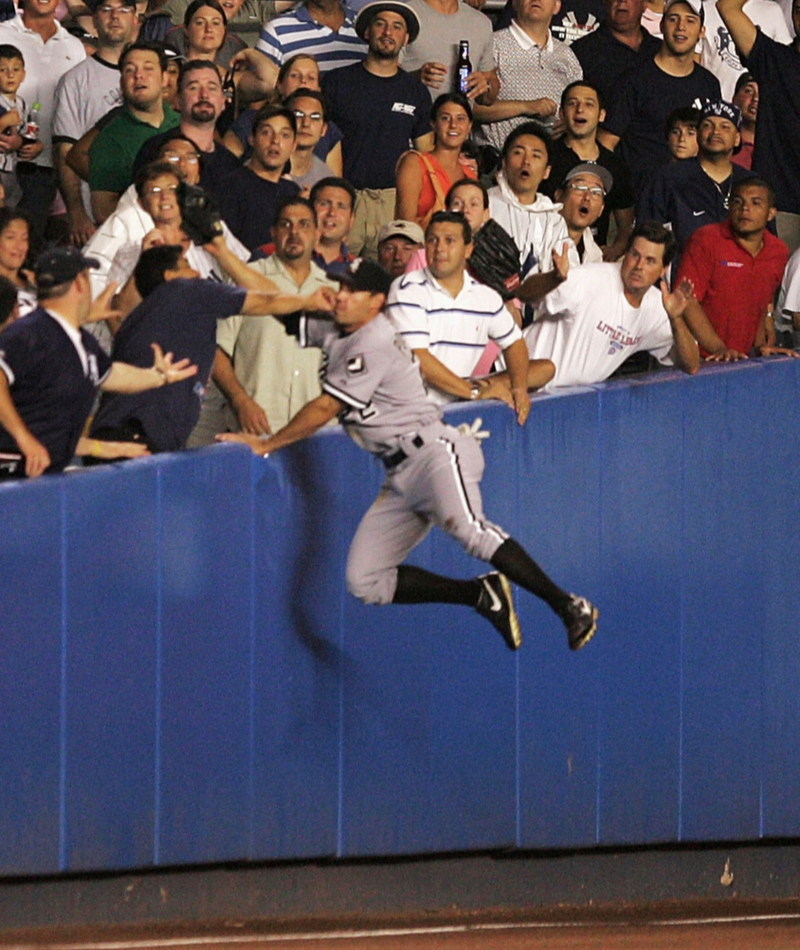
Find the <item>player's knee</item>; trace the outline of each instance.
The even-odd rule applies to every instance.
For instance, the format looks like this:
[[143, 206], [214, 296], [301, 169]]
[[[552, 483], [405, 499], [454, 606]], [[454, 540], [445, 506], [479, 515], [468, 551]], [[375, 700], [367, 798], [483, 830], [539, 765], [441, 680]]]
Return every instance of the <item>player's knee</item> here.
[[348, 592], [365, 603], [373, 605], [383, 605], [391, 602], [394, 590], [395, 580], [391, 571], [365, 571], [354, 565], [348, 564], [346, 575], [346, 583]]

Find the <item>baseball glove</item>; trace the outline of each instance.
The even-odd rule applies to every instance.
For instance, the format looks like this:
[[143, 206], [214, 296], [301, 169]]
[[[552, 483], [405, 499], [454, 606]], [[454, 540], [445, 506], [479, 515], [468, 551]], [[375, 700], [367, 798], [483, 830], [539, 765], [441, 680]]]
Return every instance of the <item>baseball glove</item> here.
[[498, 292], [504, 300], [512, 299], [520, 283], [520, 264], [519, 251], [513, 238], [498, 224], [491, 219], [475, 234], [473, 252], [469, 260], [469, 270], [476, 279]]
[[187, 236], [198, 246], [202, 246], [222, 234], [221, 220], [219, 208], [214, 198], [205, 190], [197, 186], [192, 186], [182, 182], [179, 187], [178, 195], [182, 218], [182, 227]]

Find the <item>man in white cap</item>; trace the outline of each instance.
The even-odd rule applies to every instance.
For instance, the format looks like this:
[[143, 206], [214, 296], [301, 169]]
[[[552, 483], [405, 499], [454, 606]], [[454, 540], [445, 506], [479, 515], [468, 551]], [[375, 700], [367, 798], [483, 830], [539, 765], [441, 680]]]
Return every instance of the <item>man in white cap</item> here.
[[402, 220], [394, 220], [383, 226], [378, 235], [378, 261], [394, 280], [404, 273], [412, 255], [424, 246], [424, 234], [420, 226], [414, 222]]
[[395, 0], [377, 0], [362, 8], [356, 20], [356, 32], [368, 43], [368, 53], [363, 62], [331, 71], [322, 78], [322, 90], [329, 105], [329, 116], [343, 132], [343, 175], [356, 189], [355, 221], [350, 233], [349, 246], [353, 254], [376, 258], [378, 231], [394, 217], [396, 163], [411, 141], [419, 151], [429, 151], [434, 143], [429, 119], [430, 97], [423, 83], [399, 67], [400, 52], [419, 34], [419, 21], [410, 6]]

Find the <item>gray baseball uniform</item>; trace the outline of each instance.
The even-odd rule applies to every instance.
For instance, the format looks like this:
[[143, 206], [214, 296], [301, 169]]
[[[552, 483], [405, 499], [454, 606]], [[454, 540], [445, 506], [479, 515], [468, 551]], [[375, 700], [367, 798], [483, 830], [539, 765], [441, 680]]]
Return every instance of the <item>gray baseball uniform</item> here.
[[388, 604], [394, 599], [398, 567], [435, 522], [474, 556], [488, 562], [509, 535], [484, 518], [480, 490], [484, 461], [479, 442], [443, 422], [437, 407], [427, 397], [417, 361], [387, 315], [381, 314], [349, 335], [329, 321], [302, 317], [299, 328], [300, 345], [321, 347], [324, 354], [321, 372], [322, 390], [346, 405], [340, 419], [347, 432], [363, 447], [382, 459], [388, 473], [379, 495], [360, 523], [348, 555], [347, 582], [349, 591], [367, 603]]

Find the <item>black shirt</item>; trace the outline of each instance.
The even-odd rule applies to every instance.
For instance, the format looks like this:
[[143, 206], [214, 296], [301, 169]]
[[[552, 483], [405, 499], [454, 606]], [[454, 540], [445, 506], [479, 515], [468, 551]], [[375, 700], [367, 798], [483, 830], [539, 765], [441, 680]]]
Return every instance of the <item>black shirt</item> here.
[[614, 85], [622, 74], [638, 65], [640, 56], [653, 58], [660, 48], [661, 41], [641, 27], [642, 41], [638, 51], [616, 39], [605, 22], [596, 30], [577, 40], [572, 47], [583, 71], [583, 78], [597, 88], [606, 104]]
[[276, 183], [263, 179], [246, 166], [241, 166], [223, 178], [217, 196], [219, 200], [222, 218], [234, 234], [250, 251], [272, 240], [271, 229], [278, 205], [285, 199], [298, 195], [301, 189], [295, 182], [282, 178]]
[[344, 136], [342, 144], [344, 177], [357, 189], [383, 189], [395, 187], [395, 170], [398, 159], [410, 146], [411, 141], [431, 132], [430, 117], [431, 101], [430, 92], [417, 78], [401, 69], [392, 77], [376, 76], [367, 70], [361, 62], [329, 71], [322, 77], [322, 90], [328, 103], [330, 116], [336, 123]]
[[[563, 0], [558, 13], [554, 14], [550, 26], [550, 30], [554, 38], [566, 43], [571, 44], [588, 35], [601, 23], [605, 21], [605, 10], [602, 0]], [[509, 26], [514, 18], [513, 0], [508, 0], [494, 27], [495, 31]]]
[[642, 58], [640, 64], [622, 75], [613, 88], [607, 108], [607, 113], [604, 128], [621, 139], [616, 149], [626, 162], [630, 170], [634, 186], [638, 191], [650, 175], [669, 162], [665, 127], [667, 119], [675, 108], [691, 105], [697, 98], [721, 99], [720, 85], [716, 77], [700, 65], [694, 64], [693, 72], [683, 78], [670, 75], [657, 66], [654, 58]]
[[114, 340], [113, 359], [148, 368], [153, 364], [152, 342], [158, 342], [164, 352], [172, 352], [176, 359], [188, 358], [199, 366], [197, 375], [181, 382], [131, 395], [105, 392], [93, 423], [92, 431], [118, 427], [131, 420], [139, 420], [149, 444], [155, 451], [173, 451], [183, 448], [198, 419], [205, 386], [210, 374], [216, 350], [216, 329], [218, 320], [241, 312], [246, 295], [245, 289], [207, 280], [182, 278], [164, 282], [138, 305], [125, 320]]
[[[610, 218], [611, 213], [617, 210], [634, 207], [636, 200], [631, 181], [630, 173], [622, 157], [606, 148], [598, 143], [599, 154], [596, 163], [605, 168], [611, 173], [613, 180], [613, 187], [605, 199], [603, 213], [592, 229], [598, 244], [603, 245], [607, 243]], [[561, 187], [567, 172], [584, 161], [572, 149], [568, 147], [562, 138], [554, 143], [550, 155], [551, 170], [549, 177], [541, 182], [538, 190], [554, 200], [556, 190]]]
[[800, 125], [800, 55], [793, 45], [783, 45], [765, 36], [759, 28], [754, 45], [746, 62], [747, 67], [759, 84], [759, 106], [752, 166], [758, 169], [776, 190], [778, 208], [785, 212], [800, 213], [800, 137], [797, 130]]

